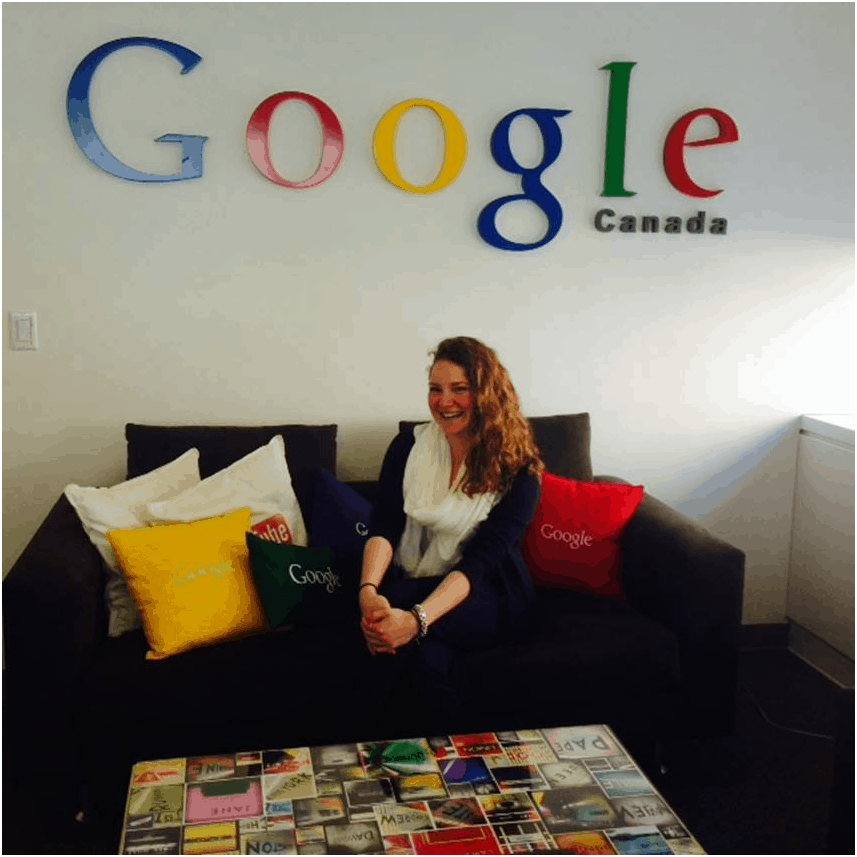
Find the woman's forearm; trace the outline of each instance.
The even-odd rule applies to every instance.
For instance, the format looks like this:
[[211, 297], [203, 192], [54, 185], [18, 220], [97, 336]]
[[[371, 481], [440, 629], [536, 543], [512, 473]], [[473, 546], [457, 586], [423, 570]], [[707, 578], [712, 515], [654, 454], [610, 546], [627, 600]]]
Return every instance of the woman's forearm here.
[[364, 551], [360, 584], [371, 583], [378, 589], [393, 559], [393, 548], [391, 543], [386, 539], [380, 536], [373, 536], [367, 540]]
[[429, 626], [456, 607], [466, 599], [470, 593], [471, 587], [468, 577], [460, 571], [451, 571], [422, 603]]
[[[370, 614], [368, 622], [364, 612], [363, 631], [372, 654], [395, 654], [396, 650], [409, 643], [419, 635], [420, 623], [412, 610], [390, 608], [389, 603], [370, 588], [361, 591], [361, 605], [364, 601], [369, 606], [380, 599], [385, 605], [376, 616]], [[445, 577], [423, 602], [422, 606], [428, 626], [456, 607], [468, 597], [471, 587], [468, 577], [460, 571], [453, 571]], [[365, 573], [363, 582], [374, 582]], [[364, 573], [367, 569], [369, 562], [364, 562]], [[367, 546], [365, 557], [369, 558], [370, 554]]]

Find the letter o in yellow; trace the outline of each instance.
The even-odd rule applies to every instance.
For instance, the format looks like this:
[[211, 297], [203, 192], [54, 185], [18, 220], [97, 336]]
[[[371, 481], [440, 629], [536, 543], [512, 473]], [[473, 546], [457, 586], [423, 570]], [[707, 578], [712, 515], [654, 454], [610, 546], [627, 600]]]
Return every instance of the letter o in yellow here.
[[[434, 101], [423, 99], [412, 99], [394, 106], [382, 118], [376, 128], [373, 140], [375, 162], [382, 173], [393, 185], [412, 193], [430, 194], [443, 189], [454, 181], [463, 167], [466, 157], [466, 136], [462, 125], [455, 114], [444, 105]], [[404, 179], [400, 172], [396, 161], [395, 140], [398, 125], [403, 115], [413, 107], [425, 107], [434, 111], [439, 118], [444, 129], [445, 141], [445, 155], [440, 171], [434, 181], [427, 185], [414, 185]]]

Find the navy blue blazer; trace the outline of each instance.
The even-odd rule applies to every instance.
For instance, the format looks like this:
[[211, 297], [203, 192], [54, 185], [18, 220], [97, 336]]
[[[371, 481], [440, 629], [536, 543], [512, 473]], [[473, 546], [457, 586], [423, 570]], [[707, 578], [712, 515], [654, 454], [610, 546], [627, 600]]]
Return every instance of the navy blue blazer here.
[[[522, 630], [530, 624], [535, 610], [536, 596], [532, 578], [521, 551], [521, 544], [536, 511], [541, 493], [541, 484], [538, 477], [524, 468], [516, 475], [507, 491], [461, 547], [462, 558], [455, 568], [468, 576], [472, 589], [494, 591], [501, 601], [502, 613], [507, 630]], [[391, 443], [385, 455], [379, 478], [378, 493], [370, 520], [369, 537], [380, 536], [388, 540], [395, 550], [404, 531], [406, 520], [403, 483], [406, 461], [415, 442], [413, 427], [400, 432]]]

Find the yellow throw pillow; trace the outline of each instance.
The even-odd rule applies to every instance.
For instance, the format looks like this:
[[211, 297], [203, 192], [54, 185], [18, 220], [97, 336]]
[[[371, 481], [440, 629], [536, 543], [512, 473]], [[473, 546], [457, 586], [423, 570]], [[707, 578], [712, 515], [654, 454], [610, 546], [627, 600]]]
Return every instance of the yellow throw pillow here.
[[147, 639], [151, 648], [146, 659], [162, 659], [181, 652], [266, 628], [266, 620], [251, 574], [245, 533], [249, 529], [252, 511], [247, 507], [218, 517], [192, 522], [134, 529], [110, 530], [107, 535], [142, 617]]

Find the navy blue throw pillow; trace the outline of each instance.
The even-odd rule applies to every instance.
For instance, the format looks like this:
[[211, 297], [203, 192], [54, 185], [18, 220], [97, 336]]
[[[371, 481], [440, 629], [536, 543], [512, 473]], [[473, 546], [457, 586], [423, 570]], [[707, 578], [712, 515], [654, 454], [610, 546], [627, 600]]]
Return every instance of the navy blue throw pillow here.
[[338, 480], [321, 467], [317, 471], [309, 540], [310, 547], [327, 547], [331, 549], [335, 566], [347, 577], [359, 578], [372, 507], [371, 503], [354, 489]]

